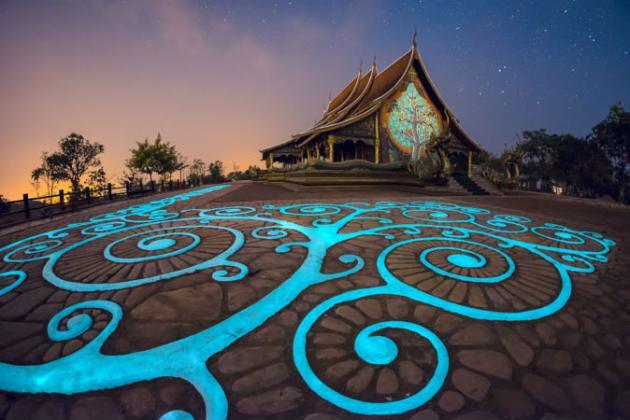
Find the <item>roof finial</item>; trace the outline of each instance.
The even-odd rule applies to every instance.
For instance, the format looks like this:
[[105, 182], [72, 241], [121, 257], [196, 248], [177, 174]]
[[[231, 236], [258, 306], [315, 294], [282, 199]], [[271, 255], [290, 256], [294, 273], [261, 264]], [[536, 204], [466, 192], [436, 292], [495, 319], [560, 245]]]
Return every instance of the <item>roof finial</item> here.
[[372, 66], [376, 66], [376, 54], [374, 54], [373, 57], [373, 61]]
[[412, 40], [412, 44], [414, 48], [416, 48], [416, 44], [417, 30], [415, 24], [414, 25], [414, 31]]
[[359, 69], [360, 74], [362, 71], [362, 66], [363, 62], [362, 61], [362, 57], [360, 60]]

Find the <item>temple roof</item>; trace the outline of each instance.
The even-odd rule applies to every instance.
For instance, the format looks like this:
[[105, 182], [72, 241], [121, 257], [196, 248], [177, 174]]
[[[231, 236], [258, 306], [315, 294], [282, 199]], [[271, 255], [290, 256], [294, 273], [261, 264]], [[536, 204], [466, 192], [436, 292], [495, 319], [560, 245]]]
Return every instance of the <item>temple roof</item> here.
[[384, 101], [392, 95], [403, 81], [409, 70], [413, 66], [428, 94], [450, 125], [451, 130], [458, 138], [467, 143], [474, 149], [480, 151], [481, 147], [469, 137], [459, 124], [458, 120], [442, 99], [430, 78], [414, 41], [412, 48], [379, 73], [374, 62], [369, 70], [364, 75], [360, 72], [330, 101], [321, 119], [309, 130], [293, 135], [291, 139], [281, 144], [261, 150], [262, 154], [292, 143], [299, 147], [305, 145], [317, 136], [324, 133], [350, 125], [377, 112]]

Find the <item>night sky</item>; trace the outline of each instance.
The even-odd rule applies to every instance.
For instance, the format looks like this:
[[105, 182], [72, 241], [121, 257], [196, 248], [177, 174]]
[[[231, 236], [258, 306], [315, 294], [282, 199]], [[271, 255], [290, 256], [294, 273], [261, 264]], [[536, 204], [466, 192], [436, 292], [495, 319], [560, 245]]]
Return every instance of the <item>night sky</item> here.
[[489, 151], [499, 152], [523, 130], [540, 128], [583, 136], [606, 115], [608, 107], [617, 100], [630, 107], [630, 1], [337, 1], [129, 1], [0, 1], [0, 193], [12, 198], [31, 189], [27, 181], [41, 151], [54, 149], [58, 139], [74, 130], [105, 145], [104, 167], [115, 182], [134, 142], [155, 137], [158, 131], [190, 158], [222, 159], [230, 171], [236, 164], [242, 169], [253, 163], [261, 165], [258, 149], [289, 139], [289, 135], [307, 128], [319, 118], [329, 98], [353, 77], [361, 64], [367, 70], [375, 54], [381, 70], [409, 49], [415, 25], [418, 33], [418, 45], [432, 79], [469, 134]]

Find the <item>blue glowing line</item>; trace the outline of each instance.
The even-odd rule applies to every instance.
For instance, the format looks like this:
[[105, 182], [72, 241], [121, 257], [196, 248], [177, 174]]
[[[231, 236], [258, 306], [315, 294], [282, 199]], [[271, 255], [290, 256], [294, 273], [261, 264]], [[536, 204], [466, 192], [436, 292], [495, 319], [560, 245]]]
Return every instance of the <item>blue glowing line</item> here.
[[[355, 353], [363, 362], [374, 365], [388, 365], [398, 358], [398, 346], [393, 340], [380, 334], [382, 330], [395, 329], [408, 331], [429, 342], [438, 356], [435, 368], [428, 382], [417, 392], [397, 400], [380, 402], [364, 401], [344, 395], [324, 383], [310, 366], [306, 351], [308, 334], [317, 321], [336, 306], [372, 296], [400, 296], [472, 319], [512, 322], [538, 319], [559, 312], [571, 296], [571, 272], [592, 273], [596, 263], [605, 262], [614, 242], [595, 232], [578, 231], [554, 224], [530, 227], [531, 220], [522, 216], [493, 215], [489, 210], [428, 201], [367, 203], [363, 202], [294, 204], [285, 206], [264, 205], [261, 212], [250, 206], [234, 206], [169, 212], [166, 207], [228, 186], [220, 185], [134, 206], [17, 241], [0, 248], [3, 262], [24, 264], [43, 259], [42, 279], [59, 288], [75, 292], [118, 290], [171, 279], [200, 270], [215, 268], [208, 281], [240, 281], [246, 278], [249, 267], [230, 258], [245, 245], [245, 235], [242, 231], [213, 223], [235, 220], [261, 224], [250, 232], [253, 239], [280, 240], [294, 232], [305, 239], [279, 244], [274, 252], [287, 253], [297, 246], [306, 249], [306, 257], [296, 271], [277, 287], [256, 302], [203, 331], [170, 343], [136, 353], [107, 355], [100, 350], [122, 320], [123, 310], [117, 303], [105, 300], [84, 301], [64, 308], [49, 321], [47, 332], [51, 340], [66, 341], [80, 336], [93, 326], [93, 316], [79, 311], [94, 309], [110, 314], [110, 319], [102, 331], [78, 351], [55, 360], [37, 365], [15, 365], [0, 362], [0, 389], [13, 392], [73, 394], [101, 389], [109, 389], [158, 378], [175, 377], [190, 382], [203, 398], [208, 419], [225, 419], [228, 415], [228, 401], [222, 387], [206, 367], [206, 361], [265, 323], [311, 286], [359, 272], [366, 264], [358, 254], [341, 255], [338, 260], [348, 268], [334, 273], [323, 273], [323, 263], [332, 247], [358, 237], [380, 236], [393, 242], [377, 256], [376, 267], [383, 281], [382, 285], [348, 291], [323, 301], [306, 314], [296, 331], [293, 343], [293, 357], [296, 368], [309, 388], [323, 399], [350, 412], [362, 414], [396, 415], [415, 409], [429, 401], [443, 387], [449, 364], [447, 349], [438, 336], [423, 326], [407, 321], [381, 321], [365, 327], [356, 334], [354, 344]], [[506, 281], [513, 277], [517, 264], [508, 251], [512, 248], [546, 261], [557, 272], [560, 286], [556, 296], [543, 306], [516, 311], [499, 311], [473, 307], [440, 298], [405, 283], [389, 270], [386, 259], [396, 250], [407, 245], [418, 247], [418, 264], [439, 276], [484, 285]], [[106, 261], [122, 264], [133, 264], [183, 255], [201, 246], [204, 240], [199, 234], [206, 228], [232, 235], [232, 244], [216, 256], [189, 267], [147, 277], [111, 283], [104, 281], [85, 283], [59, 278], [54, 267], [68, 252], [99, 240], [108, 240], [102, 255]], [[27, 279], [24, 270], [11, 270], [0, 274], [0, 296], [16, 289]], [[162, 415], [161, 420], [188, 420], [193, 417], [184, 410], [172, 410]], [[137, 256], [116, 256], [116, 248], [125, 243], [134, 245]], [[367, 220], [377, 227], [345, 231], [346, 225]], [[490, 262], [503, 261], [503, 272], [488, 274]], [[401, 213], [405, 223], [394, 223], [391, 216], [394, 210]], [[470, 239], [474, 236], [497, 244], [492, 246]]]

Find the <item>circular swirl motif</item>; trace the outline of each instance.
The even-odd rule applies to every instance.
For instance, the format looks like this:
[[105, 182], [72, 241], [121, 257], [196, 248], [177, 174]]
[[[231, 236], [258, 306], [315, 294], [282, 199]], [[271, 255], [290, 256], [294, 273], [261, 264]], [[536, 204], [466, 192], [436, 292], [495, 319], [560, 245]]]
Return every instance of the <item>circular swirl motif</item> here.
[[[477, 242], [451, 238], [444, 241], [460, 246], [436, 246], [423, 250], [419, 255], [420, 262], [435, 273], [445, 277], [467, 282], [488, 283], [498, 283], [508, 278], [514, 273], [515, 265], [511, 257], [504, 252], [494, 247]], [[488, 275], [483, 271], [480, 276], [472, 274], [487, 266], [490, 259], [495, 260], [500, 258], [505, 269], [502, 273], [494, 275]], [[430, 242], [434, 244], [439, 242], [439, 238], [423, 238], [402, 242], [401, 245], [417, 242]], [[432, 256], [437, 254], [440, 261], [434, 263]], [[461, 247], [465, 244], [467, 248]], [[455, 270], [465, 273], [461, 274]]]
[[[171, 257], [183, 254], [197, 247], [201, 241], [200, 237], [194, 233], [182, 231], [168, 232], [168, 230], [181, 229], [177, 227], [156, 229], [148, 232], [141, 232], [130, 235], [110, 243], [104, 250], [104, 254], [107, 259], [114, 262], [123, 263], [134, 263]], [[148, 255], [137, 257], [118, 257], [112, 254], [112, 249], [122, 242], [138, 238], [141, 237], [136, 244], [138, 249], [148, 252]], [[183, 238], [189, 239], [189, 243], [179, 248], [173, 249]], [[159, 251], [168, 251], [163, 253]], [[158, 233], [165, 231], [165, 233]]]
[[338, 214], [342, 211], [342, 207], [328, 204], [297, 204], [283, 207], [279, 210], [282, 214], [294, 216], [328, 216]]
[[[391, 415], [405, 412], [431, 399], [439, 390], [448, 370], [448, 355], [445, 345], [433, 332], [418, 324], [402, 320], [380, 321], [367, 326], [363, 323], [367, 313], [361, 311], [362, 306], [360, 300], [362, 296], [369, 296], [370, 291], [357, 291], [329, 299], [311, 311], [297, 329], [294, 344], [294, 356], [298, 370], [311, 389], [324, 399], [350, 412], [361, 414]], [[377, 377], [391, 375], [408, 368], [419, 373], [405, 376], [414, 383], [403, 382], [396, 389], [384, 390], [367, 400], [362, 395], [375, 395], [369, 386], [376, 386]], [[354, 355], [331, 357], [344, 352], [328, 343], [341, 343], [354, 335]], [[314, 347], [308, 346], [306, 336], [310, 331]], [[323, 316], [336, 306], [335, 315]], [[317, 367], [313, 367], [312, 360], [318, 360]]]
[[[66, 291], [87, 293], [84, 302], [74, 303], [54, 315], [47, 325], [48, 337], [54, 341], [82, 340], [86, 345], [55, 360], [27, 366], [0, 362], [0, 388], [9, 392], [75, 394], [100, 389], [109, 389], [140, 381], [168, 377], [178, 378], [193, 384], [203, 398], [209, 418], [226, 418], [229, 405], [224, 390], [208, 369], [205, 362], [262, 325], [313, 285], [340, 291], [332, 281], [354, 275], [372, 263], [360, 252], [368, 248], [376, 258], [374, 283], [346, 282], [345, 292], [328, 297], [305, 314], [295, 333], [292, 352], [297, 370], [308, 387], [329, 402], [351, 412], [368, 415], [396, 415], [418, 408], [435, 396], [445, 382], [449, 362], [445, 345], [433, 331], [416, 323], [415, 311], [390, 309], [389, 299], [445, 310], [460, 317], [497, 321], [527, 321], [548, 316], [560, 310], [571, 296], [571, 273], [593, 273], [597, 263], [604, 262], [614, 242], [595, 232], [574, 230], [554, 223], [535, 227], [527, 217], [492, 213], [488, 210], [449, 203], [415, 201], [410, 203], [387, 201], [376, 202], [316, 203], [262, 206], [263, 213], [250, 205], [170, 211], [165, 208], [224, 186], [216, 186], [130, 207], [27, 238], [0, 248], [7, 271], [0, 273], [0, 295], [4, 304], [34, 270], [42, 266], [42, 280]], [[208, 281], [230, 281], [246, 279], [247, 265], [229, 259], [245, 245], [245, 236], [264, 252], [289, 253], [299, 248], [300, 260], [283, 282], [282, 277], [262, 283], [276, 287], [247, 307], [239, 307], [203, 331], [153, 348], [130, 354], [101, 354], [101, 348], [122, 320], [122, 307], [108, 299], [113, 291], [176, 278], [196, 271], [212, 269]], [[412, 369], [422, 371], [397, 388], [374, 393], [378, 377]], [[191, 419], [187, 411], [172, 409], [162, 419]], [[333, 247], [348, 241], [348, 253], [338, 253]], [[224, 290], [235, 290], [242, 285], [211, 285]], [[15, 264], [26, 264], [25, 271], [16, 270]], [[280, 244], [263, 244], [265, 240], [278, 240]], [[251, 254], [241, 260], [256, 260]], [[101, 291], [102, 300], [92, 300]], [[329, 263], [335, 256], [340, 264]]]

